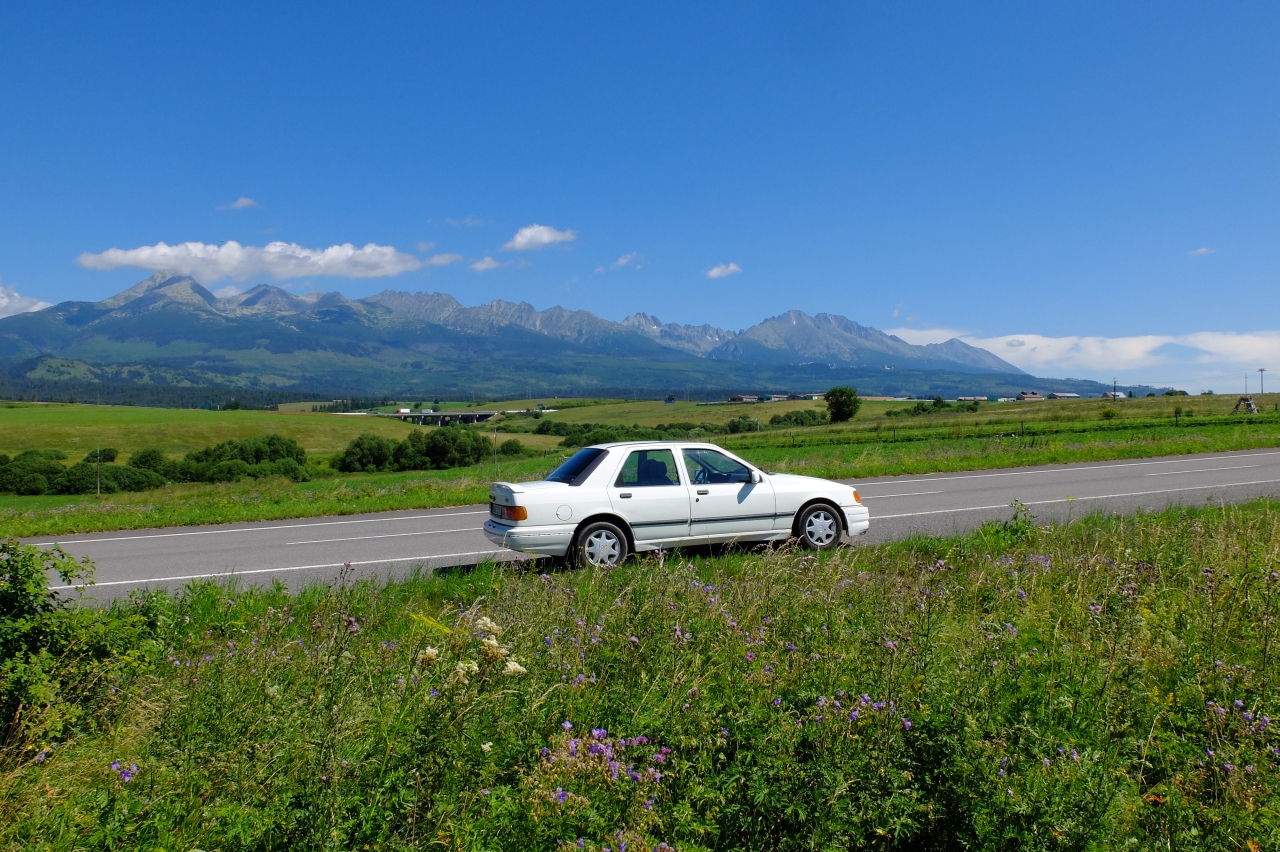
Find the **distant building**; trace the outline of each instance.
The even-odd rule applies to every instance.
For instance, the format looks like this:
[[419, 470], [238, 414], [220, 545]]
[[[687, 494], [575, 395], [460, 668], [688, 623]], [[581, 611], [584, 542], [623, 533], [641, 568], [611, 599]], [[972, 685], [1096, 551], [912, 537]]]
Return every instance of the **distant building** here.
[[728, 402], [745, 402], [746, 398], [742, 395], [733, 395], [729, 398]]
[[1043, 401], [1044, 398], [1038, 392], [1032, 391], [1023, 391], [1018, 394], [1016, 398], [1017, 401]]
[[790, 394], [785, 398], [788, 400], [823, 400], [825, 397], [825, 393], [798, 393], [796, 394]]
[[961, 402], [985, 402], [990, 400], [987, 396], [961, 396], [957, 397], [956, 401]]
[[1127, 398], [1125, 392], [1104, 392], [1101, 396], [1101, 398], [1106, 399], [1122, 399]]
[[1054, 399], [1077, 399], [1081, 398], [1080, 394], [1067, 392], [1052, 392], [1048, 394], [1047, 399], [1053, 400]]

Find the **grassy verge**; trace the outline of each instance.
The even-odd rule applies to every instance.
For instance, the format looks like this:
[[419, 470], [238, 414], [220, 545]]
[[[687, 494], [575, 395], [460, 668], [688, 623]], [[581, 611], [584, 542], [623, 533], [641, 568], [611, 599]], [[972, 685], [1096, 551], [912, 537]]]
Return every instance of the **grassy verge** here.
[[[961, 537], [848, 549], [821, 556], [785, 552], [637, 561], [619, 570], [536, 575], [508, 567], [301, 594], [199, 585], [176, 597], [153, 595], [101, 612], [70, 612], [68, 624], [118, 638], [116, 654], [100, 655], [97, 692], [80, 694], [79, 716], [51, 698], [5, 746], [0, 787], [0, 847], [15, 849], [746, 849], [1254, 849], [1280, 846], [1276, 655], [1280, 606], [1280, 503], [1261, 501], [1242, 506], [1085, 521], [1041, 530], [1020, 517]], [[50, 683], [78, 683], [75, 667], [91, 650], [54, 631], [62, 644], [47, 664]]]

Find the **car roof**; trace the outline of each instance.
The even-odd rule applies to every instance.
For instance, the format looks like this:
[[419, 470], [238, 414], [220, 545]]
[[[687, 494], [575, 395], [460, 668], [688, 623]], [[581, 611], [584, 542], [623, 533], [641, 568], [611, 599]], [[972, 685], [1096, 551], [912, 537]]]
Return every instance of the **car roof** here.
[[627, 441], [590, 445], [590, 448], [606, 449], [651, 446], [661, 446], [668, 447], [675, 446], [708, 448], [722, 450], [720, 446], [704, 442], [689, 441], [680, 439], [657, 439], [651, 440]]

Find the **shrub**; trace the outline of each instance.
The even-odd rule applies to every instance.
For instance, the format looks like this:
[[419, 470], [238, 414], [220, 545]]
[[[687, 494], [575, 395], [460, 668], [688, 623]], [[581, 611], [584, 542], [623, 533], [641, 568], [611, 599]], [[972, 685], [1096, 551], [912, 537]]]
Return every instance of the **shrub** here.
[[42, 494], [50, 484], [65, 472], [66, 468], [48, 456], [48, 451], [29, 450], [20, 453], [6, 465], [0, 468], [0, 491], [8, 491], [26, 495]]
[[[305, 480], [306, 452], [294, 439], [275, 434], [264, 436], [228, 441], [190, 453], [177, 466], [174, 478], [179, 481], [196, 482], [221, 482], [234, 481], [244, 476], [276, 475], [277, 471], [287, 470], [296, 472], [295, 479]], [[150, 453], [144, 461], [161, 467], [165, 463]], [[279, 464], [286, 461], [294, 462], [283, 467]]]
[[746, 414], [743, 414], [726, 422], [721, 431], [731, 434], [736, 434], [746, 432], [756, 432], [760, 428], [757, 419]]
[[1101, 411], [1100, 415], [1103, 420], [1111, 420], [1117, 417], [1118, 413], [1116, 409], [1110, 407], [1106, 407]]
[[168, 480], [176, 479], [178, 466], [176, 462], [170, 459], [158, 449], [148, 448], [135, 453], [130, 459], [126, 466], [150, 471]]
[[442, 469], [473, 465], [484, 459], [492, 450], [492, 443], [478, 431], [458, 427], [445, 427], [426, 432], [415, 430], [394, 449], [395, 467], [402, 470], [419, 470]]
[[497, 449], [498, 453], [505, 456], [518, 456], [523, 452], [524, 448], [522, 443], [516, 439], [510, 439], [501, 443]]
[[826, 392], [825, 397], [829, 418], [832, 423], [847, 422], [855, 417], [862, 403], [855, 388], [836, 386]]
[[784, 414], [775, 414], [770, 420], [770, 425], [781, 426], [807, 427], [821, 425], [829, 423], [829, 413], [806, 409], [789, 411]]
[[118, 456], [118, 451], [113, 448], [102, 448], [91, 451], [84, 457], [83, 461], [89, 463], [110, 463], [115, 462]]
[[49, 489], [52, 493], [67, 494], [111, 493], [144, 491], [165, 485], [165, 478], [150, 470], [118, 465], [100, 465], [86, 461], [73, 466], [51, 483]]
[[358, 472], [376, 472], [393, 470], [395, 465], [394, 455], [397, 445], [395, 441], [370, 433], [364, 433], [355, 439], [339, 454], [332, 459], [331, 466], [340, 471], [349, 473]]

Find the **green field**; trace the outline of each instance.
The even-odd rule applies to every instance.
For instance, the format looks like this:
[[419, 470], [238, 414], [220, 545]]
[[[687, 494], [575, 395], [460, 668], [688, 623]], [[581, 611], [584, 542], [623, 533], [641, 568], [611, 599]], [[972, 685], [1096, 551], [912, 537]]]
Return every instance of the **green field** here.
[[290, 594], [199, 584], [176, 596], [145, 594], [106, 610], [50, 610], [42, 596], [43, 566], [16, 553], [0, 627], [20, 676], [0, 681], [6, 735], [0, 748], [0, 849], [90, 850], [133, 849], [629, 850], [1062, 849], [1215, 850], [1280, 848], [1280, 732], [1275, 651], [1280, 632], [1280, 503], [1259, 501], [1235, 507], [1182, 510], [1130, 518], [1090, 516], [1064, 527], [1038, 528], [1018, 516], [963, 536], [812, 554], [788, 551], [646, 557], [613, 570], [541, 573], [511, 565]]
[[[224, 440], [278, 432], [296, 438], [313, 456], [312, 483], [265, 480], [216, 485], [180, 485], [134, 494], [24, 497], [0, 494], [0, 534], [30, 536], [170, 525], [200, 524], [453, 505], [485, 501], [490, 480], [538, 478], [573, 449], [561, 447], [560, 437], [529, 433], [542, 420], [513, 415], [481, 428], [498, 430], [498, 442], [514, 437], [526, 445], [526, 458], [442, 471], [339, 476], [322, 463], [363, 430], [402, 439], [413, 427], [390, 418], [322, 414], [233, 411], [220, 412], [65, 405], [0, 405], [0, 452], [12, 454], [23, 449], [62, 449], [75, 459], [99, 444], [122, 450], [122, 461], [138, 449], [154, 445], [176, 455]], [[1263, 401], [1274, 410], [1257, 415], [1231, 415], [1234, 398], [1204, 397], [985, 404], [976, 412], [890, 417], [885, 413], [914, 403], [867, 401], [851, 423], [803, 428], [776, 428], [707, 437], [769, 470], [834, 478], [853, 478], [1237, 450], [1280, 446], [1280, 394]], [[647, 427], [674, 422], [721, 424], [746, 412], [766, 423], [775, 414], [799, 408], [820, 408], [822, 403], [806, 402], [700, 406], [693, 403], [632, 402], [613, 400], [551, 401], [573, 404], [543, 417], [552, 421]], [[520, 400], [487, 405], [514, 409]], [[1173, 408], [1185, 411], [1174, 423]]]

